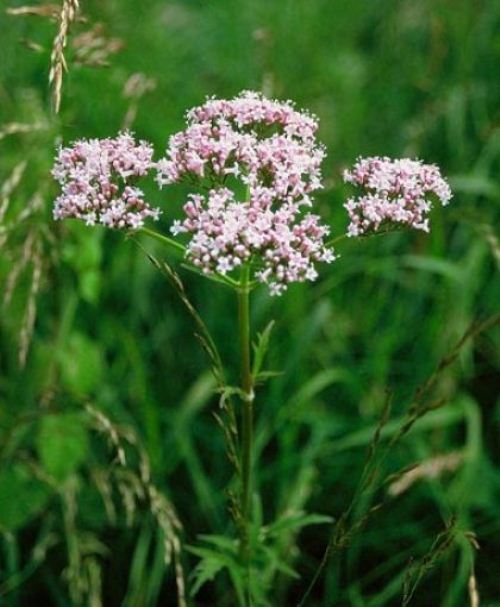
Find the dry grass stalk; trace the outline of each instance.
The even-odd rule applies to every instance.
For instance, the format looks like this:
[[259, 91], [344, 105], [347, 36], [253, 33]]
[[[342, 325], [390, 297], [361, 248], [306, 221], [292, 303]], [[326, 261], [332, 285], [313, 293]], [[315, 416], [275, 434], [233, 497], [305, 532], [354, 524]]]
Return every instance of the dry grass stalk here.
[[[32, 265], [30, 284], [28, 291], [23, 317], [19, 334], [18, 360], [21, 367], [25, 365], [30, 344], [33, 335], [36, 317], [36, 299], [40, 289], [42, 270], [43, 251], [42, 241], [32, 229], [27, 235], [23, 242], [21, 254], [17, 256], [6, 278], [3, 299], [3, 304], [6, 308], [10, 303], [20, 277], [30, 264]], [[4, 220], [9, 207], [12, 194], [20, 183], [25, 172], [27, 163], [23, 161], [16, 165], [8, 178], [3, 184], [0, 190], [0, 224]], [[42, 207], [43, 199], [40, 193], [36, 192], [20, 214], [6, 226], [0, 226], [0, 247], [6, 244], [13, 229]]]
[[[177, 589], [177, 607], [187, 607], [184, 576], [181, 560], [181, 543], [179, 537], [182, 526], [171, 503], [152, 481], [149, 460], [135, 433], [126, 427], [116, 425], [105, 415], [90, 404], [86, 404], [86, 409], [94, 423], [95, 429], [106, 437], [109, 445], [115, 453], [115, 460], [117, 466], [112, 473], [124, 506], [127, 523], [132, 525], [138, 502], [147, 501], [151, 514], [162, 534], [165, 557], [165, 561], [167, 565], [173, 562]], [[127, 446], [133, 448], [139, 460], [138, 465], [138, 473], [128, 462], [126, 451]]]
[[154, 90], [156, 87], [156, 81], [142, 73], [133, 73], [125, 83], [122, 94], [126, 98], [130, 98], [130, 104], [127, 110], [122, 126], [123, 129], [129, 129], [132, 125], [137, 115], [140, 99], [147, 93]]
[[9, 136], [15, 134], [19, 134], [28, 133], [45, 129], [47, 125], [41, 122], [32, 124], [12, 122], [5, 125], [0, 129], [0, 141]]
[[107, 38], [104, 32], [104, 26], [98, 22], [95, 26], [73, 38], [71, 46], [75, 50], [74, 63], [76, 65], [92, 67], [107, 67], [110, 65], [109, 60], [110, 55], [117, 53], [123, 48], [124, 44], [122, 40], [118, 38]]
[[35, 193], [28, 202], [23, 210], [19, 214], [12, 225], [16, 226], [26, 221], [30, 217], [42, 209], [44, 200], [40, 192], [35, 192]]
[[427, 575], [448, 552], [453, 547], [457, 534], [456, 519], [452, 518], [447, 524], [445, 529], [437, 535], [430, 549], [422, 558], [411, 561], [406, 573], [403, 585], [403, 594], [402, 607], [407, 607], [410, 603], [422, 578]]
[[49, 76], [49, 84], [51, 84], [53, 91], [53, 99], [55, 112], [58, 113], [60, 108], [63, 75], [67, 68], [64, 52], [66, 47], [71, 24], [75, 21], [79, 7], [79, 0], [64, 0], [59, 15], [59, 29], [54, 41], [51, 56], [51, 64]]
[[40, 54], [45, 52], [46, 48], [42, 45], [30, 39], [24, 38], [23, 37], [20, 41], [27, 49], [33, 52], [38, 53]]
[[102, 592], [100, 558], [108, 554], [107, 548], [93, 533], [81, 534], [77, 526], [79, 502], [79, 487], [78, 480], [74, 477], [67, 480], [59, 491], [62, 503], [64, 530], [67, 546], [68, 563], [62, 574], [63, 578], [67, 581], [72, 604], [102, 607]]
[[434, 479], [439, 477], [442, 473], [455, 471], [463, 461], [464, 457], [461, 452], [452, 452], [447, 454], [434, 457], [422, 462], [406, 472], [400, 477], [389, 485], [388, 492], [391, 496], [396, 496], [400, 495], [410, 488], [417, 481], [423, 479]]
[[474, 570], [472, 570], [469, 579], [468, 583], [468, 587], [470, 602], [470, 607], [479, 607], [480, 605], [479, 592], [478, 594], [477, 582]]
[[13, 266], [6, 279], [3, 301], [4, 308], [10, 304], [15, 289], [21, 275], [30, 264], [32, 265], [30, 284], [28, 291], [27, 298], [19, 335], [19, 340], [18, 359], [20, 367], [24, 367], [34, 331], [36, 316], [36, 300], [40, 289], [42, 272], [43, 254], [41, 241], [32, 230], [28, 234], [25, 240], [21, 256]]
[[18, 280], [22, 272], [27, 266], [33, 256], [33, 250], [35, 241], [33, 232], [30, 232], [25, 240], [21, 256], [13, 266], [7, 278], [5, 288], [3, 300], [3, 305], [7, 306], [9, 305]]
[[35, 16], [46, 17], [56, 19], [60, 13], [60, 9], [59, 5], [50, 3], [46, 4], [37, 6], [30, 6], [12, 7], [6, 9], [6, 13], [13, 16]]
[[[404, 438], [411, 430], [414, 424], [425, 415], [443, 404], [442, 400], [432, 400], [432, 393], [442, 372], [454, 363], [464, 345], [484, 332], [500, 324], [500, 314], [490, 316], [481, 322], [477, 321], [472, 323], [447, 355], [442, 358], [433, 374], [417, 390], [407, 414], [406, 419], [390, 441], [378, 461], [375, 457], [381, 431], [388, 418], [390, 401], [388, 397], [379, 425], [376, 430], [361, 479], [357, 489], [348, 507], [335, 523], [333, 532], [327, 545], [320, 563], [299, 602], [297, 607], [305, 607], [311, 593], [331, 557], [337, 554], [347, 546], [353, 536], [361, 531], [371, 517], [385, 505], [387, 495], [363, 516], [351, 521], [349, 519], [360, 495], [368, 489], [373, 494], [377, 488], [377, 475], [385, 458], [392, 448]], [[444, 533], [439, 535], [429, 555], [433, 558], [448, 548], [453, 539], [454, 522], [451, 522]], [[423, 561], [426, 567], [429, 563], [429, 556]], [[422, 567], [419, 573], [419, 577], [426, 568]], [[402, 605], [408, 604], [411, 597]]]
[[7, 179], [3, 184], [0, 190], [0, 222], [2, 222], [7, 211], [10, 201], [10, 196], [19, 184], [26, 168], [27, 163], [24, 160], [16, 165]]
[[98, 468], [96, 469], [92, 469], [90, 473], [92, 482], [98, 491], [103, 502], [108, 520], [114, 525], [116, 522], [117, 515], [112, 493], [113, 489], [108, 472], [107, 470]]
[[[468, 582], [468, 588], [470, 603], [470, 607], [480, 607], [480, 599], [478, 590], [477, 579], [475, 573], [474, 561], [472, 562], [471, 571]], [[469, 531], [465, 533], [465, 536], [474, 550], [479, 551], [480, 547], [474, 532]], [[474, 551], [473, 554], [474, 557]]]
[[34, 251], [33, 262], [33, 270], [31, 280], [31, 284], [19, 338], [19, 344], [18, 359], [20, 367], [24, 367], [34, 331], [37, 307], [36, 306], [36, 299], [40, 289], [42, 269], [42, 254], [40, 242], [38, 241]]
[[498, 237], [490, 224], [482, 223], [480, 228], [484, 236], [490, 247], [491, 252], [495, 260], [498, 269], [500, 269], [500, 242]]
[[118, 428], [111, 422], [107, 416], [88, 403], [85, 408], [95, 423], [96, 430], [106, 436], [110, 447], [114, 448], [117, 460], [121, 466], [126, 466], [126, 458], [125, 451], [122, 445]]

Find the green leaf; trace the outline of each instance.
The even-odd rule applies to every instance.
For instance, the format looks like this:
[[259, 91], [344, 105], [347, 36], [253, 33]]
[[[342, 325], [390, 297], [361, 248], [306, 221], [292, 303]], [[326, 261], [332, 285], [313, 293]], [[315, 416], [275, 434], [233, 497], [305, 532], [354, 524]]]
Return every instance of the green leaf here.
[[81, 394], [86, 394], [96, 388], [99, 384], [101, 380], [103, 368], [103, 363], [100, 349], [97, 344], [84, 335], [79, 333], [73, 333], [70, 337], [66, 348], [61, 351], [60, 358], [62, 377], [67, 387], [74, 392]]
[[89, 269], [91, 270], [82, 271], [79, 277], [79, 289], [83, 299], [93, 304], [97, 303], [100, 294], [101, 282], [101, 273], [97, 270]]
[[64, 240], [61, 254], [64, 261], [79, 273], [89, 269], [97, 269], [101, 263], [102, 255], [102, 241], [104, 234], [104, 230], [95, 230], [89, 231], [87, 227], [79, 222], [72, 222], [68, 228], [71, 230], [71, 238]]
[[195, 596], [199, 591], [203, 585], [210, 581], [213, 581], [218, 573], [226, 567], [226, 565], [223, 561], [215, 559], [205, 559], [199, 562], [193, 573], [193, 583], [191, 589], [191, 596]]
[[486, 175], [457, 175], [450, 178], [450, 182], [453, 190], [458, 193], [487, 196], [493, 198], [500, 198], [500, 190], [496, 181]]
[[313, 514], [307, 514], [303, 512], [296, 512], [283, 516], [270, 525], [263, 529], [266, 534], [270, 536], [277, 536], [284, 532], [296, 531], [306, 526], [320, 524], [333, 523], [333, 518], [327, 515]]
[[[199, 557], [200, 561], [193, 572], [193, 585], [191, 591], [193, 597], [205, 583], [214, 579], [216, 575], [226, 568], [232, 580], [232, 581], [240, 603], [243, 603], [243, 588], [242, 581], [244, 576], [241, 566], [239, 563], [237, 554], [228, 554], [219, 550], [210, 548], [195, 546], [188, 546], [185, 550]], [[218, 536], [207, 536], [212, 539]]]
[[53, 492], [51, 488], [37, 478], [26, 464], [17, 463], [8, 469], [0, 471], [0, 527], [10, 531], [14, 531], [24, 526], [40, 513], [46, 506]]
[[299, 574], [283, 560], [280, 557], [278, 551], [272, 548], [261, 545], [260, 549], [267, 559], [271, 565], [279, 571], [292, 578], [296, 579], [300, 579]]
[[228, 552], [232, 554], [237, 554], [238, 548], [238, 542], [234, 539], [219, 535], [211, 535], [203, 534], [198, 536], [200, 540], [219, 548], [224, 551]]
[[253, 345], [254, 353], [254, 358], [253, 362], [252, 375], [255, 381], [258, 376], [261, 375], [261, 371], [265, 356], [269, 346], [270, 336], [275, 323], [271, 320], [262, 332], [257, 335], [257, 342]]
[[[416, 422], [413, 432], [420, 432], [439, 427], [444, 427], [457, 424], [462, 422], [464, 418], [464, 410], [459, 401], [443, 407], [435, 411], [431, 411]], [[370, 424], [368, 427], [357, 430], [340, 438], [336, 438], [326, 447], [325, 451], [328, 455], [341, 452], [350, 449], [362, 447], [368, 445], [372, 439], [377, 426], [377, 424]], [[388, 422], [381, 431], [381, 438], [384, 440], [395, 436], [400, 429], [407, 416], [402, 416]]]
[[422, 255], [404, 255], [401, 259], [401, 265], [405, 267], [438, 275], [448, 278], [452, 281], [459, 283], [463, 280], [463, 267], [450, 261]]
[[65, 414], [46, 416], [41, 420], [37, 439], [37, 448], [41, 462], [46, 471], [58, 481], [63, 481], [79, 467], [86, 459], [88, 452], [88, 435], [84, 416], [80, 413], [65, 413]]

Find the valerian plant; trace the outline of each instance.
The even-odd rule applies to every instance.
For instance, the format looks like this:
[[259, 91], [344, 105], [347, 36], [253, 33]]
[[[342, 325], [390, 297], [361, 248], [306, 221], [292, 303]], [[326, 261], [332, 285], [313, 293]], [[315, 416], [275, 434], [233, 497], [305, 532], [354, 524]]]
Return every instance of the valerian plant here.
[[[291, 283], [317, 280], [321, 264], [332, 264], [337, 257], [333, 246], [346, 237], [360, 237], [407, 228], [428, 231], [431, 206], [436, 202], [446, 205], [451, 199], [451, 190], [437, 167], [413, 159], [359, 158], [352, 169], [344, 171], [344, 180], [362, 190], [358, 196], [348, 199], [344, 205], [351, 220], [346, 234], [331, 238], [330, 229], [314, 211], [314, 193], [322, 188], [321, 164], [327, 152], [317, 139], [318, 119], [288, 102], [270, 100], [255, 92], [244, 92], [230, 100], [211, 99], [188, 112], [186, 128], [170, 137], [164, 157], [154, 161], [153, 146], [123, 131], [116, 138], [81, 140], [59, 150], [53, 174], [63, 189], [54, 206], [54, 219], [78, 218], [90, 226], [98, 224], [130, 233], [150, 236], [183, 257], [183, 264], [199, 274], [233, 289], [238, 305], [237, 321], [240, 349], [240, 386], [226, 386], [224, 367], [208, 329], [188, 299], [171, 264], [154, 261], [178, 286], [183, 299], [198, 325], [198, 331], [212, 359], [227, 419], [222, 422], [239, 487], [231, 505], [237, 538], [206, 535], [189, 550], [200, 559], [193, 576], [192, 594], [223, 570], [228, 571], [239, 606], [268, 605], [267, 589], [272, 580], [265, 571], [276, 570], [293, 576], [297, 575], [276, 547], [282, 545], [288, 535], [307, 525], [330, 522], [330, 517], [293, 512], [270, 524], [263, 525], [254, 506], [253, 468], [257, 465], [253, 452], [256, 385], [273, 377], [263, 366], [272, 323], [258, 336], [252, 349], [250, 295], [263, 284], [272, 296], [283, 295]], [[139, 181], [153, 173], [160, 189], [181, 182], [193, 188], [183, 205], [183, 218], [172, 222], [169, 235], [144, 226], [147, 220], [158, 220], [163, 211], [147, 202]]]

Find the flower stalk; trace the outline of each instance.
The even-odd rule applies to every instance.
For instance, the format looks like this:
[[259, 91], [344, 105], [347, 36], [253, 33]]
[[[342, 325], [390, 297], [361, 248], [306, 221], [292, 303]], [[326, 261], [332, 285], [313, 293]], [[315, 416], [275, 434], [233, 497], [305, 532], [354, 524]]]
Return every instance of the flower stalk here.
[[253, 381], [251, 368], [250, 341], [250, 267], [246, 265], [242, 268], [240, 285], [237, 292], [238, 296], [238, 315], [240, 350], [242, 407], [241, 428], [242, 447], [241, 458], [242, 481], [241, 494], [241, 512], [243, 523], [241, 542], [241, 555], [246, 573], [246, 605], [251, 605], [249, 591], [251, 552], [251, 514], [252, 474], [253, 422], [253, 404], [254, 398]]
[[164, 245], [172, 249], [177, 251], [183, 255], [185, 254], [185, 247], [179, 242], [161, 233], [155, 231], [148, 228], [143, 227], [137, 230], [140, 234], [143, 234], [162, 243]]

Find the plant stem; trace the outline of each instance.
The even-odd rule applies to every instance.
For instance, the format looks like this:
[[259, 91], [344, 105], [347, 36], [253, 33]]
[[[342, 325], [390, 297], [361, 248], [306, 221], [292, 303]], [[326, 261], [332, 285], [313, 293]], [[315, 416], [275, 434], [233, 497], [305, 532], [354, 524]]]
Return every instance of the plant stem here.
[[339, 242], [340, 242], [347, 238], [347, 234], [343, 234], [329, 240], [326, 244], [325, 246], [328, 247], [333, 246]]
[[242, 269], [240, 286], [238, 290], [238, 312], [241, 365], [241, 385], [243, 406], [241, 427], [242, 445], [241, 463], [242, 475], [241, 511], [243, 526], [241, 542], [241, 554], [246, 570], [246, 583], [245, 602], [246, 606], [251, 606], [250, 590], [249, 586], [250, 580], [251, 544], [250, 540], [251, 518], [252, 468], [253, 420], [253, 403], [254, 397], [250, 355], [250, 321], [249, 298], [250, 289], [249, 282], [249, 267], [247, 266]]
[[148, 228], [143, 227], [138, 230], [139, 234], [144, 234], [184, 254], [185, 252], [185, 247], [181, 244], [170, 238], [162, 234]]
[[[148, 228], [144, 228], [137, 229], [137, 233], [145, 235], [156, 240], [166, 246], [185, 256], [186, 250], [185, 246], [162, 234]], [[196, 267], [188, 264], [182, 264], [182, 267], [190, 271], [203, 276], [208, 279], [233, 288], [237, 288], [239, 284], [237, 281], [228, 276], [223, 275], [219, 273], [216, 273], [205, 275]]]

